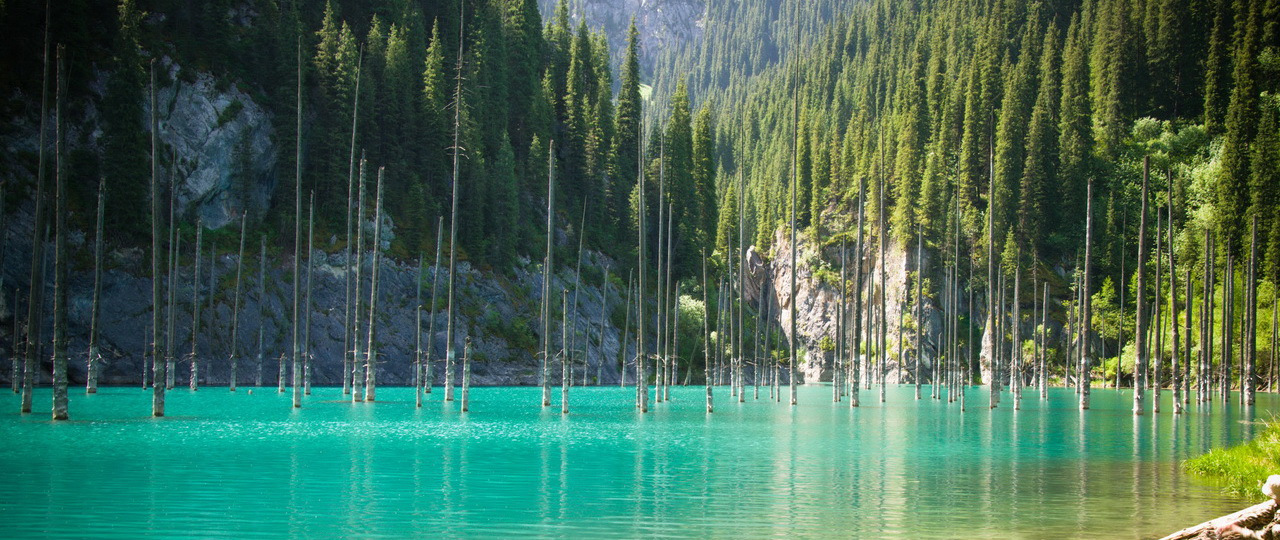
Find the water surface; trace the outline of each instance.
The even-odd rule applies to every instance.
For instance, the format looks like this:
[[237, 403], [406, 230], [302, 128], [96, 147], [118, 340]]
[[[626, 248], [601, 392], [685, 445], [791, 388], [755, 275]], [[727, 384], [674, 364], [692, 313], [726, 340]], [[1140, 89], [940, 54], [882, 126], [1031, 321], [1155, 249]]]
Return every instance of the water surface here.
[[380, 403], [346, 403], [339, 389], [317, 388], [300, 410], [291, 410], [289, 394], [243, 387], [234, 394], [221, 387], [169, 392], [166, 418], [150, 419], [150, 391], [110, 387], [93, 396], [71, 391], [71, 422], [48, 421], [49, 389], [36, 391], [36, 413], [18, 416], [18, 396], [0, 397], [0, 534], [6, 537], [125, 538], [156, 536], [176, 538], [641, 537], [1155, 537], [1247, 505], [1181, 473], [1178, 462], [1203, 451], [1248, 439], [1279, 402], [1273, 394], [1260, 394], [1257, 410], [1220, 405], [1182, 415], [1132, 416], [1130, 391], [1093, 390], [1092, 411], [1079, 412], [1071, 389], [1053, 389], [1047, 402], [1030, 395], [1015, 412], [1010, 396], [994, 411], [986, 407], [986, 388], [970, 389], [967, 412], [928, 397], [916, 402], [912, 387], [889, 387], [887, 403], [878, 403], [877, 392], [864, 392], [861, 408], [832, 403], [830, 387], [800, 387], [799, 406], [770, 402], [765, 388], [759, 401], [731, 402], [727, 388], [716, 388], [716, 413], [705, 414], [703, 387], [673, 388], [672, 400], [641, 416], [633, 410], [633, 388], [573, 388], [571, 414], [562, 417], [557, 407], [542, 409], [539, 388], [474, 388], [468, 414], [436, 389], [422, 409], [415, 408], [411, 388], [379, 388]]

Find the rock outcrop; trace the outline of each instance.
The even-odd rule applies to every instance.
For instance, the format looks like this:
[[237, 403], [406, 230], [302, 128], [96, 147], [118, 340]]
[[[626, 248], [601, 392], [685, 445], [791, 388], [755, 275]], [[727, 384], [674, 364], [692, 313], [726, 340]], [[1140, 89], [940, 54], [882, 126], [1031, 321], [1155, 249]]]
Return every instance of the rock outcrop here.
[[[608, 39], [613, 59], [620, 62], [625, 56], [627, 33], [631, 20], [634, 16], [641, 43], [641, 64], [648, 67], [659, 53], [699, 39], [702, 33], [707, 8], [705, 0], [585, 0], [573, 1], [569, 1], [570, 15], [574, 22], [585, 19], [589, 28], [604, 31]], [[539, 0], [539, 5], [544, 21], [553, 21], [556, 3], [562, 0]]]
[[217, 229], [237, 219], [245, 211], [251, 216], [260, 216], [265, 212], [275, 185], [275, 167], [277, 159], [277, 147], [273, 139], [272, 117], [236, 84], [227, 84], [224, 89], [212, 75], [197, 71], [190, 83], [180, 76], [183, 68], [164, 56], [158, 66], [167, 71], [174, 84], [160, 88], [157, 93], [159, 139], [176, 158], [173, 171], [178, 209], [185, 216], [203, 219], [206, 227]]

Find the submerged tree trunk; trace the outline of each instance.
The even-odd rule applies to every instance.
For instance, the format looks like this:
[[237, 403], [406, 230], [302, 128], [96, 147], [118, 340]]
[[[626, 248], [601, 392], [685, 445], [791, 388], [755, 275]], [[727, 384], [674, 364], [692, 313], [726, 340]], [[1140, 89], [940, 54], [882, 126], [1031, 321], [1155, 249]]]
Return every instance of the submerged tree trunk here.
[[295, 228], [292, 285], [291, 355], [292, 366], [292, 408], [300, 408], [302, 395], [300, 362], [301, 350], [300, 344], [301, 300], [301, 269], [300, 265], [301, 251], [301, 208], [302, 134], [302, 57], [301, 39], [299, 36], [297, 48], [297, 77], [298, 83], [296, 113], [295, 193]]
[[[99, 182], [94, 249], [94, 283], [91, 303], [89, 345], [86, 369], [86, 393], [93, 394], [97, 392], [98, 386], [98, 375], [101, 359], [98, 343], [101, 287], [102, 288], [103, 235], [104, 223], [105, 178], [101, 178]], [[0, 261], [3, 261], [3, 245], [4, 227], [0, 224]], [[3, 208], [3, 189], [0, 187], [0, 208]], [[12, 342], [16, 348], [17, 341], [16, 324]], [[0, 268], [4, 263], [0, 262]], [[16, 322], [16, 313], [14, 317]]]
[[239, 355], [238, 346], [238, 321], [241, 293], [241, 282], [243, 266], [247, 214], [242, 212], [240, 223], [240, 234], [238, 252], [232, 315], [232, 328], [230, 338], [230, 349], [229, 360], [230, 364], [229, 389], [232, 392], [236, 391], [238, 360]]
[[311, 395], [312, 369], [312, 356], [310, 336], [311, 322], [311, 315], [313, 310], [312, 295], [313, 263], [312, 259], [314, 234], [314, 217], [315, 195], [313, 190], [310, 197], [307, 246], [306, 289], [304, 305], [305, 319], [303, 330], [302, 350], [303, 368], [303, 386], [305, 395]]
[[46, 142], [48, 107], [50, 39], [51, 2], [46, 0], [46, 10], [44, 38], [42, 87], [37, 176], [34, 197], [35, 205], [32, 232], [32, 255], [28, 295], [27, 338], [25, 359], [22, 377], [21, 413], [30, 413], [32, 409], [34, 378], [39, 352], [43, 301], [42, 296], [44, 277], [43, 269], [45, 236], [45, 182]]
[[471, 336], [467, 335], [465, 339], [464, 345], [461, 402], [461, 412], [468, 412], [469, 408], [469, 395], [471, 376], [471, 361], [472, 341]]
[[[543, 330], [541, 339], [542, 343], [542, 359], [540, 373], [540, 380], [542, 387], [542, 407], [550, 407], [550, 391], [549, 372], [551, 348], [550, 338], [551, 326], [550, 318], [551, 306], [550, 300], [551, 278], [553, 271], [553, 242], [555, 233], [553, 221], [554, 215], [554, 140], [550, 140], [548, 147], [548, 181], [546, 218], [546, 251], [543, 267], [542, 300], [542, 316]], [[643, 197], [641, 197], [641, 215], [643, 215]], [[643, 276], [643, 257], [640, 268]], [[643, 249], [643, 236], [640, 243]]]
[[[1135, 346], [1137, 357], [1134, 369], [1133, 415], [1143, 415], [1146, 383], [1145, 378], [1148, 363], [1147, 332], [1149, 322], [1146, 304], [1146, 240], [1148, 189], [1149, 155], [1143, 160], [1143, 175], [1140, 208], [1137, 274], [1135, 289], [1137, 297], [1136, 302], [1136, 319]], [[1084, 301], [1089, 302], [1090, 298], [1087, 294]]]
[[258, 289], [258, 311], [257, 358], [255, 376], [255, 386], [261, 387], [262, 371], [265, 359], [265, 325], [267, 316], [265, 290], [266, 258], [265, 235], [260, 237], [260, 255]]
[[852, 374], [849, 386], [850, 398], [850, 407], [858, 407], [862, 370], [862, 339], [863, 303], [862, 298], [863, 278], [864, 242], [865, 186], [865, 178], [860, 176], [859, 181], [857, 224], [857, 237], [854, 256], [855, 264], [853, 273], [854, 277], [854, 297], [852, 335], [852, 356], [850, 360]]
[[1093, 183], [1091, 178], [1087, 186], [1086, 220], [1085, 253], [1083, 264], [1084, 268], [1082, 287], [1083, 295], [1082, 310], [1083, 316], [1080, 334], [1081, 338], [1081, 369], [1079, 374], [1082, 386], [1079, 403], [1080, 409], [1085, 410], [1089, 409], [1090, 403], [1090, 374], [1091, 368], [1089, 340], [1089, 334], [1092, 324], [1092, 312], [1090, 298], [1091, 256], [1093, 224], [1092, 201]]
[[[353, 186], [355, 179], [356, 155], [356, 138], [357, 134], [360, 88], [363, 54], [363, 49], [358, 56], [355, 81], [355, 90], [353, 94], [353, 109], [349, 158], [347, 203], [345, 216], [346, 224], [346, 231], [344, 251], [344, 294], [343, 347], [342, 351], [343, 365], [342, 376], [343, 396], [351, 393], [351, 380], [348, 376], [352, 371], [355, 360], [353, 352], [353, 341], [358, 340], [358, 336], [354, 332], [353, 319], [355, 315], [352, 304], [353, 291], [352, 272], [352, 259], [358, 252], [359, 247], [352, 249], [352, 225], [354, 199]], [[361, 226], [357, 221], [356, 226]]]
[[562, 371], [561, 402], [562, 414], [567, 414], [569, 411], [569, 389], [570, 373], [569, 350], [569, 328], [568, 324], [569, 312], [568, 290], [566, 289], [562, 290], [562, 308], [563, 312], [562, 323], [562, 349], [560, 354]]
[[53, 360], [52, 375], [53, 391], [52, 420], [68, 420], [67, 341], [67, 260], [66, 245], [67, 181], [63, 159], [64, 141], [62, 114], [66, 89], [66, 77], [64, 67], [64, 48], [60, 43], [57, 48], [57, 83], [55, 111], [55, 149], [56, 211], [54, 295], [53, 310], [54, 317], [53, 332]]
[[168, 289], [166, 295], [167, 308], [166, 312], [165, 349], [165, 390], [173, 390], [175, 381], [177, 340], [175, 328], [177, 307], [176, 302], [176, 293], [178, 278], [178, 268], [181, 243], [181, 238], [178, 233], [176, 210], [176, 154], [171, 153], [172, 162], [169, 183], [169, 219]]
[[421, 294], [423, 275], [423, 255], [420, 251], [418, 260], [414, 286], [415, 292], [414, 304], [415, 328], [414, 334], [415, 340], [415, 351], [412, 363], [413, 374], [412, 381], [414, 385], [415, 403], [415, 408], [421, 408], [423, 401], [423, 369], [422, 328], [422, 307]]
[[1246, 406], [1253, 406], [1255, 402], [1256, 338], [1257, 286], [1256, 278], [1257, 270], [1257, 215], [1252, 218], [1250, 253], [1245, 304], [1245, 327], [1243, 332], [1245, 361], [1242, 367], [1241, 384], [1242, 399]]
[[629, 341], [630, 322], [632, 309], [633, 274], [629, 271], [626, 294], [624, 304], [624, 324], [622, 328], [622, 338], [619, 343], [619, 387], [625, 387], [626, 369], [626, 352]]
[[372, 248], [372, 259], [368, 327], [368, 338], [366, 350], [366, 368], [365, 401], [372, 402], [376, 400], [377, 372], [378, 355], [375, 341], [376, 331], [377, 302], [379, 294], [378, 281], [380, 274], [381, 232], [384, 168], [380, 167], [378, 171], [375, 200], [374, 238]]
[[[1183, 414], [1183, 402], [1181, 370], [1179, 365], [1180, 359], [1180, 351], [1177, 288], [1173, 226], [1172, 175], [1169, 173], [1168, 206], [1168, 223], [1166, 229], [1168, 244], [1168, 265], [1170, 285], [1169, 298], [1172, 349], [1170, 383], [1173, 394], [1173, 414]], [[1186, 301], [1191, 302], [1190, 295]], [[1191, 308], [1188, 304], [1188, 313]]]
[[364, 258], [364, 242], [365, 174], [367, 162], [362, 152], [357, 177], [357, 208], [355, 262], [353, 293], [354, 301], [352, 315], [352, 337], [353, 343], [351, 368], [349, 373], [343, 375], [350, 379], [352, 403], [363, 401], [364, 361], [363, 341], [361, 333], [363, 317], [362, 304], [362, 270]]
[[433, 265], [432, 275], [431, 306], [429, 310], [429, 317], [428, 332], [429, 338], [426, 350], [426, 365], [422, 383], [425, 393], [430, 394], [434, 380], [433, 375], [433, 360], [435, 340], [435, 311], [437, 303], [438, 277], [440, 266], [440, 262], [443, 226], [443, 217], [438, 215], [435, 261]]
[[456, 87], [454, 99], [455, 111], [451, 211], [450, 254], [447, 293], [448, 308], [446, 322], [446, 350], [445, 401], [453, 401], [453, 376], [455, 355], [453, 341], [455, 332], [454, 323], [456, 309], [455, 302], [455, 286], [457, 251], [457, 240], [460, 158], [460, 115], [463, 104], [462, 82], [465, 24], [465, 3], [460, 2], [460, 28], [457, 66]]
[[189, 387], [192, 391], [198, 391], [198, 383], [199, 365], [197, 353], [197, 345], [199, 332], [200, 312], [199, 292], [200, 288], [200, 263], [202, 256], [202, 237], [203, 227], [202, 220], [197, 220], [195, 253], [192, 286], [192, 339], [189, 363], [190, 372]]
[[157, 417], [164, 417], [165, 388], [163, 382], [165, 378], [165, 367], [162, 361], [164, 351], [161, 350], [160, 334], [161, 316], [161, 298], [160, 251], [161, 247], [160, 230], [161, 226], [158, 171], [158, 137], [157, 106], [155, 79], [155, 59], [151, 61], [150, 78], [151, 174], [152, 251], [151, 264], [152, 290], [152, 383], [153, 387], [152, 416]]
[[705, 249], [702, 253], [702, 277], [704, 309], [704, 326], [703, 330], [704, 338], [704, 371], [706, 402], [706, 412], [711, 414], [714, 410], [713, 403], [712, 380], [712, 374], [710, 370], [710, 360], [709, 318], [710, 312], [708, 308], [708, 297], [707, 290], [708, 286]]

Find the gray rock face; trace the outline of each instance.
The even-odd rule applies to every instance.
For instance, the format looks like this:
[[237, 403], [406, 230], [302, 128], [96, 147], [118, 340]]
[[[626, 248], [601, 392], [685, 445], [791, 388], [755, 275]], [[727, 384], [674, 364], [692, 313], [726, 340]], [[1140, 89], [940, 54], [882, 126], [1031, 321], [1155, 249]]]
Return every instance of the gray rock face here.
[[[233, 84], [222, 90], [209, 73], [198, 72], [193, 83], [178, 78], [181, 67], [165, 56], [160, 62], [160, 67], [167, 70], [175, 83], [157, 91], [159, 139], [176, 154], [176, 196], [180, 212], [203, 219], [206, 227], [218, 229], [236, 219], [246, 211], [251, 216], [260, 216], [265, 210], [275, 185], [274, 170], [278, 154], [270, 115], [248, 95]], [[149, 115], [149, 102], [144, 107]]]
[[[652, 61], [660, 52], [700, 38], [706, 13], [706, 2], [702, 0], [583, 0], [569, 3], [570, 15], [575, 23], [584, 18], [590, 28], [606, 32], [615, 62], [625, 58], [627, 33], [631, 19], [635, 18], [641, 42], [641, 65], [652, 65]], [[544, 21], [552, 21], [557, 0], [539, 0], [539, 5]]]
[[[232, 340], [238, 352], [238, 383], [251, 387], [260, 376], [263, 385], [274, 387], [280, 356], [291, 348], [292, 287], [290, 280], [291, 258], [268, 260], [265, 295], [257, 295], [257, 254], [247, 254], [241, 293], [238, 332], [231, 336], [236, 256], [220, 254], [215, 265], [217, 290], [210, 296], [207, 258], [200, 277], [201, 326], [195, 334], [202, 384], [225, 385], [229, 381]], [[541, 323], [538, 317], [542, 275], [540, 266], [524, 265], [502, 276], [479, 271], [463, 261], [458, 266], [454, 343], [460, 356], [465, 336], [473, 338], [473, 383], [479, 385], [539, 385]], [[113, 268], [104, 273], [101, 319], [102, 385], [139, 385], [151, 317], [150, 280]], [[415, 296], [416, 266], [384, 260], [381, 270], [374, 340], [381, 385], [409, 385], [415, 351]], [[608, 316], [623, 302], [623, 289], [584, 283], [569, 325], [575, 328], [574, 383], [616, 384], [621, 374], [618, 363], [621, 333]], [[346, 273], [343, 255], [315, 251], [311, 313], [311, 347], [314, 385], [340, 385], [343, 369]], [[92, 274], [88, 269], [71, 272], [69, 312], [70, 381], [83, 384], [91, 307]], [[437, 386], [444, 383], [446, 339], [446, 271], [441, 268], [434, 334], [430, 333], [432, 272], [429, 266], [423, 270], [423, 347], [430, 352]], [[189, 375], [193, 333], [191, 323], [192, 266], [183, 266], [177, 281], [176, 347], [177, 379], [184, 386]], [[559, 290], [574, 287], [572, 268], [560, 267], [552, 279], [554, 301], [551, 341], [557, 351], [561, 342]], [[0, 342], [8, 352], [13, 296], [8, 290], [0, 307]], [[5, 264], [11, 279], [22, 279], [20, 270], [27, 258], [19, 257]], [[370, 261], [364, 258], [362, 304], [367, 310]], [[257, 343], [259, 328], [264, 332], [264, 348], [259, 362]], [[560, 363], [553, 359], [553, 384], [559, 384]], [[8, 381], [8, 357], [5, 353], [0, 381]], [[38, 379], [47, 382], [49, 367], [46, 358]], [[368, 342], [367, 325], [361, 325], [360, 341]], [[461, 364], [452, 375], [456, 385], [461, 383]], [[25, 297], [18, 296], [19, 313], [25, 313]], [[46, 316], [44, 337], [52, 333]], [[53, 294], [50, 279], [46, 299]], [[604, 328], [599, 327], [604, 309]]]

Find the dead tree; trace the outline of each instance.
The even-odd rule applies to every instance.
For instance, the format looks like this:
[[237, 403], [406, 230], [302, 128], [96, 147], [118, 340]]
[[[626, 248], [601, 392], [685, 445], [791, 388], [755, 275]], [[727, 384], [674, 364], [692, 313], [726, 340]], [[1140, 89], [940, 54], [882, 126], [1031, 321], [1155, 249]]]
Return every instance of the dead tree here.
[[[1146, 383], [1145, 376], [1148, 363], [1147, 330], [1149, 322], [1145, 298], [1146, 248], [1149, 156], [1145, 156], [1143, 163], [1143, 175], [1140, 208], [1139, 231], [1136, 291], [1136, 319], [1135, 346], [1137, 358], [1134, 368], [1133, 414], [1141, 416], [1144, 412], [1144, 404]], [[1089, 303], [1089, 296], [1085, 295], [1085, 301]]]
[[301, 295], [300, 285], [301, 277], [300, 259], [301, 255], [301, 207], [302, 135], [302, 56], [301, 37], [299, 37], [297, 48], [297, 79], [298, 83], [296, 112], [295, 199], [295, 227], [293, 269], [291, 280], [292, 286], [291, 354], [292, 366], [292, 396], [293, 408], [301, 408], [300, 359], [301, 353], [300, 345]]
[[230, 337], [230, 350], [229, 361], [230, 365], [229, 388], [231, 392], [236, 391], [238, 359], [239, 355], [238, 347], [239, 343], [238, 336], [238, 321], [241, 293], [241, 282], [243, 266], [246, 225], [246, 214], [242, 212], [240, 223], [240, 234], [238, 252], [232, 315], [232, 329]]
[[374, 402], [376, 397], [377, 351], [375, 344], [378, 291], [378, 280], [380, 273], [381, 232], [382, 231], [381, 220], [384, 168], [380, 167], [378, 171], [375, 200], [374, 235], [372, 249], [372, 262], [368, 321], [367, 326], [366, 369], [365, 402]]
[[455, 290], [457, 251], [458, 202], [459, 198], [460, 147], [460, 115], [462, 107], [462, 83], [465, 25], [465, 3], [460, 2], [460, 26], [455, 96], [454, 97], [455, 114], [454, 131], [451, 211], [450, 254], [447, 291], [446, 346], [445, 401], [453, 401], [453, 375], [455, 354], [453, 344], [456, 306], [455, 301]]
[[63, 61], [65, 50], [60, 43], [57, 48], [57, 90], [55, 109], [55, 154], [56, 206], [54, 298], [53, 307], [53, 360], [52, 373], [53, 391], [52, 420], [68, 420], [67, 341], [67, 278], [66, 227], [67, 200], [66, 187], [67, 181], [64, 165], [64, 139], [62, 115], [66, 89], [66, 78]]
[[200, 322], [199, 282], [200, 274], [200, 263], [202, 256], [202, 235], [203, 229], [202, 220], [197, 220], [196, 235], [196, 240], [192, 286], [192, 336], [191, 351], [189, 355], [189, 366], [190, 370], [189, 387], [192, 391], [198, 390], [198, 381], [199, 365], [197, 353], [197, 346]]
[[[98, 344], [102, 274], [105, 186], [105, 178], [101, 178], [99, 183], [94, 251], [94, 282], [91, 305], [89, 346], [86, 370], [86, 393], [93, 394], [97, 392], [98, 380], [98, 371], [100, 367], [101, 357]], [[17, 335], [15, 330], [13, 337], [13, 343], [16, 348]], [[0, 195], [0, 208], [3, 208], [3, 195]], [[0, 246], [0, 254], [4, 250]], [[0, 231], [5, 230], [0, 226]], [[4, 232], [0, 232], [1, 238]]]
[[443, 216], [438, 216], [435, 260], [432, 273], [431, 306], [429, 310], [428, 341], [426, 352], [426, 366], [424, 371], [422, 384], [424, 388], [424, 392], [429, 394], [434, 381], [433, 374], [433, 359], [435, 339], [435, 318], [437, 301], [438, 279], [440, 264], [443, 224]]
[[160, 270], [161, 245], [160, 232], [161, 226], [158, 172], [158, 132], [155, 75], [155, 62], [153, 58], [150, 68], [150, 117], [151, 139], [151, 199], [152, 221], [152, 255], [151, 259], [152, 291], [152, 383], [153, 389], [152, 412], [154, 417], [164, 417], [165, 387], [163, 382], [165, 378], [165, 365], [160, 359], [164, 357], [160, 340], [161, 315], [160, 310], [162, 288]]

